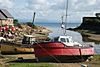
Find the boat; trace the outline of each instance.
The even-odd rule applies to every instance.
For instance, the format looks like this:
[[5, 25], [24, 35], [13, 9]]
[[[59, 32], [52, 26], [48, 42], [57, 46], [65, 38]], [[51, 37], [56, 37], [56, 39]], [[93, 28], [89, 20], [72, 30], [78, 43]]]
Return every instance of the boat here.
[[85, 45], [81, 45], [81, 44], [77, 42], [73, 42], [72, 39], [72, 37], [68, 36], [60, 36], [55, 38], [53, 38], [55, 39], [49, 42], [45, 42], [39, 43], [33, 45], [36, 59], [39, 61], [50, 61], [59, 62], [74, 61], [84, 61], [88, 59], [89, 58], [94, 55], [94, 49], [92, 45], [87, 45], [89, 46]]
[[8, 45], [4, 44], [0, 46], [1, 54], [6, 55], [7, 54], [11, 54], [9, 55], [14, 54], [30, 54], [31, 52], [31, 55], [34, 51], [34, 48], [30, 47], [31, 48], [27, 47], [24, 47], [16, 46], [16, 44], [8, 44], [10, 45], [6, 44]]
[[[71, 36], [67, 36], [66, 33], [66, 24], [62, 21], [62, 25], [61, 26], [63, 27], [60, 27], [64, 30], [64, 34], [63, 36], [59, 36], [52, 39], [51, 41], [38, 43], [33, 44], [34, 49], [34, 53], [37, 61], [45, 61], [49, 62], [47, 61], [62, 62], [68, 62], [72, 61], [70, 62], [79, 61], [84, 61], [88, 59], [89, 58], [94, 55], [94, 48], [91, 44], [89, 45], [85, 45], [87, 44], [83, 45], [77, 42], [74, 42]], [[68, 0], [67, 1], [67, 8], [66, 8], [68, 11]], [[65, 15], [66, 19], [64, 20], [67, 20], [67, 10], [66, 13], [66, 17]], [[63, 19], [64, 16], [62, 16], [62, 19]]]
[[34, 52], [34, 48], [30, 46], [32, 45], [31, 44], [35, 43], [33, 42], [37, 40], [36, 39], [34, 36], [30, 35], [24, 35], [22, 41], [18, 43], [16, 42], [12, 43], [14, 42], [6, 42], [1, 44], [3, 45], [0, 45], [1, 54], [16, 54], [29, 53], [33, 53]]

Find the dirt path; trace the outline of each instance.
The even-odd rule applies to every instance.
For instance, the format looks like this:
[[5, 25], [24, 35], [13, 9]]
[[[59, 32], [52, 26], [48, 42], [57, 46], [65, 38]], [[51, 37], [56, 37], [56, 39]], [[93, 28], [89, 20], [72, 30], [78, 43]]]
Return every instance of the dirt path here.
[[[14, 55], [5, 55], [3, 56], [7, 58], [3, 59], [0, 59], [0, 67], [9, 67], [10, 65], [11, 64], [16, 63], [14, 64], [20, 63], [21, 64], [26, 63], [39, 64], [47, 64], [54, 65], [56, 67], [81, 67], [82, 63], [83, 65], [87, 65], [91, 67], [100, 67], [100, 61], [95, 61], [87, 62], [73, 63], [61, 63], [47, 62], [41, 62], [37, 63], [35, 59], [35, 55], [33, 54], [18, 54]], [[23, 59], [20, 58], [23, 57]], [[8, 61], [9, 63], [7, 63]], [[10, 61], [11, 62], [9, 62], [9, 61]]]
[[13, 55], [4, 55], [7, 57], [12, 57], [16, 59], [20, 58], [21, 57], [24, 59], [34, 59], [35, 57], [35, 55], [33, 54], [17, 54]]

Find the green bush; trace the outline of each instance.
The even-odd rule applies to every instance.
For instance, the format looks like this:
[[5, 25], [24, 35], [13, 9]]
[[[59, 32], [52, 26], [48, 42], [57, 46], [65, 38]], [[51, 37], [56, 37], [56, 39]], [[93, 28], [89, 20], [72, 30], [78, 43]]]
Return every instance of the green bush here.
[[20, 23], [19, 23], [18, 19], [14, 19], [14, 26], [16, 26], [20, 28], [22, 28]]

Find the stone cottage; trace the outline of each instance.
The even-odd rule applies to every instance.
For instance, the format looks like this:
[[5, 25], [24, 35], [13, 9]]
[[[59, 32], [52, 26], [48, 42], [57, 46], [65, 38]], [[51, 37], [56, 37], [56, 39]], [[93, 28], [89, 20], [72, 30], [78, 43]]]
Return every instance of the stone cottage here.
[[0, 9], [0, 26], [9, 25], [13, 25], [13, 21], [14, 19], [10, 13], [5, 9]]

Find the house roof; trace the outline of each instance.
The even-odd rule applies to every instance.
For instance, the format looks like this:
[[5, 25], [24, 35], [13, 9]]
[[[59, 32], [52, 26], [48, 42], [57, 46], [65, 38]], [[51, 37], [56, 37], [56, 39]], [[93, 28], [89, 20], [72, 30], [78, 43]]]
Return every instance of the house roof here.
[[2, 15], [1, 11], [0, 13], [0, 19], [6, 19], [4, 15]]
[[0, 18], [0, 19], [4, 18], [3, 19], [9, 18], [13, 18], [11, 14], [5, 9], [0, 9], [0, 15], [1, 13]]

